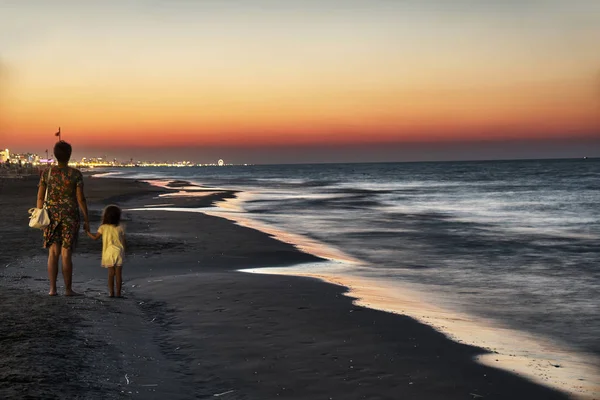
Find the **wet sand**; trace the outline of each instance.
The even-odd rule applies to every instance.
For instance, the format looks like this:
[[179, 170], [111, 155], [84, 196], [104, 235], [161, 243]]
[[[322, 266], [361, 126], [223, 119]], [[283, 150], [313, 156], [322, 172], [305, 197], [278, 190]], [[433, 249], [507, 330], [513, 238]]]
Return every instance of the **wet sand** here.
[[[79, 297], [47, 297], [46, 254], [41, 247], [41, 233], [27, 227], [27, 209], [35, 203], [36, 181], [17, 181], [0, 183], [0, 304], [2, 352], [0, 356], [0, 398], [83, 398], [195, 399], [210, 398], [235, 399], [474, 399], [562, 399], [568, 396], [509, 373], [473, 362], [485, 350], [453, 342], [430, 327], [407, 317], [356, 306], [344, 293], [347, 289], [308, 278], [247, 274], [236, 269], [292, 265], [301, 262], [320, 262], [317, 258], [255, 230], [243, 227], [221, 218], [202, 214], [153, 210], [125, 211], [129, 248], [124, 270], [124, 299], [107, 299], [105, 270], [99, 267], [101, 244], [81, 237], [75, 260], [74, 288], [84, 295]], [[170, 203], [175, 207], [207, 207], [219, 199], [235, 195], [231, 192], [213, 193], [205, 197], [158, 196], [180, 189], [156, 188], [142, 182], [87, 177], [86, 186], [93, 228], [97, 228], [102, 206], [115, 202], [127, 209]]]

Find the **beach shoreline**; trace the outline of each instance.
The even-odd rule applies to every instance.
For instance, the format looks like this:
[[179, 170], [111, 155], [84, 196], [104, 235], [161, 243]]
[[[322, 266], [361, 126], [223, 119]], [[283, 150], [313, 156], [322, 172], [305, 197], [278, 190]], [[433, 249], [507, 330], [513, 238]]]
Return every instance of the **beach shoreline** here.
[[[272, 276], [239, 273], [235, 270], [290, 265], [321, 260], [256, 230], [238, 226], [226, 220], [197, 213], [126, 211], [126, 221], [131, 247], [124, 273], [126, 298], [120, 303], [106, 301], [104, 275], [98, 266], [98, 247], [82, 238], [75, 262], [75, 287], [83, 291], [84, 297], [72, 299], [61, 297], [52, 300], [70, 307], [75, 317], [66, 324], [74, 327], [78, 338], [101, 338], [101, 353], [92, 347], [77, 350], [78, 371], [87, 371], [99, 362], [104, 366], [96, 381], [111, 383], [90, 388], [90, 381], [82, 378], [80, 386], [71, 386], [69, 394], [88, 389], [92, 393], [114, 393], [135, 398], [208, 398], [218, 394], [224, 398], [398, 398], [448, 399], [481, 396], [488, 398], [567, 398], [562, 394], [501, 370], [480, 365], [472, 360], [484, 350], [450, 341], [437, 331], [410, 318], [356, 306], [344, 294], [347, 289], [300, 277]], [[38, 247], [39, 233], [26, 227], [26, 210], [35, 197], [35, 184], [19, 182], [2, 185], [3, 235], [12, 239], [2, 244], [0, 290], [12, 299], [40, 297], [46, 288], [43, 251]], [[104, 178], [86, 178], [93, 230], [103, 205], [116, 202], [131, 210], [164, 203], [162, 194], [174, 193], [165, 188], [156, 188], [142, 182]], [[12, 394], [11, 390], [43, 390], [46, 398], [57, 398], [65, 388], [60, 385], [41, 388], [34, 379], [26, 385], [8, 377], [23, 365], [2, 372], [0, 395]], [[181, 207], [207, 207], [233, 192], [225, 192], [204, 197], [171, 196], [168, 202]], [[39, 321], [26, 318], [27, 310], [3, 302], [1, 311], [14, 317], [13, 329], [33, 329]], [[108, 327], [111, 335], [92, 336]], [[38, 311], [35, 318], [53, 318]], [[39, 357], [58, 358], [58, 354], [43, 354]], [[44, 308], [54, 308], [54, 303], [44, 303]]]
[[328, 263], [308, 263], [294, 266], [241, 270], [248, 273], [271, 274], [309, 277], [347, 288], [347, 294], [355, 304], [372, 309], [408, 316], [437, 330], [455, 341], [486, 349], [487, 353], [477, 356], [477, 361], [485, 365], [502, 369], [528, 378], [540, 384], [565, 391], [581, 399], [596, 399], [600, 391], [600, 365], [596, 356], [586, 354], [546, 337], [542, 337], [501, 325], [494, 321], [439, 306], [444, 304], [444, 298], [438, 298], [426, 288], [416, 289], [415, 284], [393, 285], [385, 280], [352, 274], [347, 267], [360, 266], [364, 262], [331, 246], [308, 237], [295, 234], [254, 219], [243, 212], [242, 202], [254, 199], [252, 193], [241, 192], [234, 198], [227, 198], [217, 203], [217, 210], [203, 211], [209, 215], [228, 219], [239, 225], [264, 232], [284, 242], [292, 244], [302, 251], [326, 259]]

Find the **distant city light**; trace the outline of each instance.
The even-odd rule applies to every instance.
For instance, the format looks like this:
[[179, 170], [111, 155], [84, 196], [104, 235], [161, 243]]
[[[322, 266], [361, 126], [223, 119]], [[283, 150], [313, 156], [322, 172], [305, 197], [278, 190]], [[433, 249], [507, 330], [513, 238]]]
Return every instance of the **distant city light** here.
[[[80, 168], [120, 167], [192, 167], [229, 166], [235, 164], [225, 164], [224, 160], [220, 159], [215, 163], [194, 163], [190, 161], [149, 161], [135, 160], [131, 158], [125, 162], [121, 162], [116, 159], [110, 160], [110, 157], [104, 155], [100, 157], [82, 157], [80, 161], [72, 160], [69, 163], [70, 166]], [[55, 159], [47, 157], [43, 158], [34, 153], [11, 153], [9, 149], [0, 150], [0, 162], [4, 164], [9, 165], [36, 167], [42, 167], [46, 165], [55, 163]], [[250, 164], [237, 164], [237, 165], [246, 166]]]

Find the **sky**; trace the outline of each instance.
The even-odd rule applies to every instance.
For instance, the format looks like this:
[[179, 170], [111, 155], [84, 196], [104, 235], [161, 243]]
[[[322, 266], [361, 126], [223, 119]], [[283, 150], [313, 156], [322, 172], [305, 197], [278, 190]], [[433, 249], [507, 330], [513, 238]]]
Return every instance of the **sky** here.
[[19, 152], [41, 152], [52, 147], [59, 125], [64, 138], [74, 146], [74, 157], [105, 155], [110, 158], [164, 159], [212, 162], [220, 158], [235, 163], [393, 161], [600, 156], [600, 1], [580, 0], [299, 0], [118, 0], [90, 1], [0, 0], [0, 146]]

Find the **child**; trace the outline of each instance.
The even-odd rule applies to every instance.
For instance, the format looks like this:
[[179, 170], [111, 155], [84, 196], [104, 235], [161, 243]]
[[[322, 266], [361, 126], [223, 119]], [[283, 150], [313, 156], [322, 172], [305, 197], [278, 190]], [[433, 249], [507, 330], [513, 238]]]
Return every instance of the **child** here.
[[123, 228], [120, 226], [121, 210], [117, 205], [109, 205], [104, 210], [102, 217], [102, 223], [96, 234], [86, 232], [91, 239], [96, 240], [102, 237], [103, 246], [102, 255], [102, 267], [108, 268], [108, 279], [109, 297], [115, 297], [115, 291], [114, 279], [116, 274], [116, 297], [121, 297], [123, 256], [125, 244], [125, 237]]

